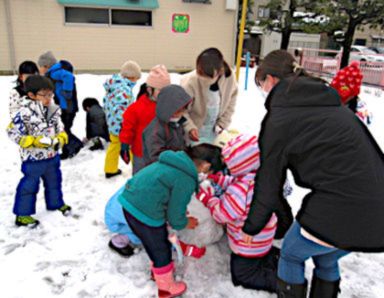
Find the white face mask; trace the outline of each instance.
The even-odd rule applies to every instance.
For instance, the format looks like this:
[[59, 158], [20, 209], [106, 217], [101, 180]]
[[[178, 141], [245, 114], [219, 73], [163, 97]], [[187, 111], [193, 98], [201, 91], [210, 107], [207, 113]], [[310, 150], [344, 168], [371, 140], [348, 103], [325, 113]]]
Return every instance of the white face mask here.
[[266, 99], [268, 97], [269, 93], [270, 92], [263, 91], [265, 90], [260, 89], [260, 92], [263, 98]]
[[199, 172], [198, 175], [198, 179], [199, 183], [200, 183], [205, 180], [207, 179], [208, 175], [208, 174], [203, 172]]
[[182, 117], [171, 117], [169, 120], [169, 122], [173, 122], [177, 123], [181, 118]]

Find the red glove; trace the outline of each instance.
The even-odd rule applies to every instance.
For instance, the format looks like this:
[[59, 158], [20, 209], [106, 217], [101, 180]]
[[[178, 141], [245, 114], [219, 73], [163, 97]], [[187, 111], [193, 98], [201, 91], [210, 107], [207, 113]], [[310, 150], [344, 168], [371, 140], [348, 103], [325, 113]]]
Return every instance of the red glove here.
[[184, 256], [190, 256], [198, 259], [204, 256], [206, 251], [206, 248], [204, 247], [201, 248], [194, 245], [187, 244], [181, 241], [180, 240], [180, 245]]
[[199, 192], [196, 196], [196, 198], [200, 201], [206, 206], [208, 203], [209, 199], [213, 197], [214, 196], [214, 192], [212, 188], [212, 187], [205, 188], [201, 187], [199, 188]]
[[220, 178], [222, 175], [218, 174], [209, 174], [207, 177], [208, 179], [217, 184], [219, 182]]

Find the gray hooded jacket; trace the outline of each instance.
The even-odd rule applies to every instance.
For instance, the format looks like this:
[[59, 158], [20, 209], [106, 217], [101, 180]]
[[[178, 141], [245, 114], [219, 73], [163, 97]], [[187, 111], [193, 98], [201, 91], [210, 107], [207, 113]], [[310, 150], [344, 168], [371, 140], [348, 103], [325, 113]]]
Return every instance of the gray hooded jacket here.
[[143, 132], [143, 149], [145, 166], [157, 161], [160, 153], [166, 150], [180, 151], [185, 149], [184, 130], [182, 125], [186, 118], [182, 117], [178, 122], [171, 122], [170, 120], [173, 114], [186, 106], [191, 102], [191, 98], [181, 86], [177, 85], [170, 85], [163, 88], [159, 94], [157, 99], [156, 112], [156, 116]]

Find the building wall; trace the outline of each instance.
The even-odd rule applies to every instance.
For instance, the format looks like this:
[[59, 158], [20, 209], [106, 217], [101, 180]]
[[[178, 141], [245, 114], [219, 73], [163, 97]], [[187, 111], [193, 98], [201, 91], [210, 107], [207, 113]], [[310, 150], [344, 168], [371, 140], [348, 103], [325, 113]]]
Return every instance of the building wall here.
[[[154, 10], [152, 16], [152, 27], [143, 27], [96, 25], [80, 24], [82, 25], [64, 24], [64, 7], [55, 0], [12, 0], [10, 1], [14, 32], [16, 64], [28, 59], [36, 60], [40, 54], [51, 49], [57, 58], [70, 60], [75, 66], [77, 70], [105, 70], [118, 69], [123, 62], [129, 59], [137, 61], [146, 70], [157, 64], [162, 63], [172, 70], [184, 70], [194, 68], [196, 56], [205, 48], [213, 46], [220, 49], [229, 63], [233, 63], [236, 19], [236, 10], [226, 10], [226, 0], [213, 0], [211, 5], [191, 3], [185, 3], [180, 0], [159, 0], [159, 8]], [[10, 70], [9, 54], [7, 50], [8, 44], [4, 23], [4, 10], [1, 6], [0, 11], [0, 56], [0, 70]], [[190, 17], [190, 30], [188, 34], [178, 33], [173, 33], [171, 29], [171, 18], [174, 13], [187, 13]]]
[[7, 69], [7, 70], [11, 69], [11, 59], [9, 49], [8, 37], [7, 32], [7, 27], [5, 9], [5, 0], [1, 0], [3, 1], [0, 1], [0, 66], [1, 64], [0, 70], [3, 69]]

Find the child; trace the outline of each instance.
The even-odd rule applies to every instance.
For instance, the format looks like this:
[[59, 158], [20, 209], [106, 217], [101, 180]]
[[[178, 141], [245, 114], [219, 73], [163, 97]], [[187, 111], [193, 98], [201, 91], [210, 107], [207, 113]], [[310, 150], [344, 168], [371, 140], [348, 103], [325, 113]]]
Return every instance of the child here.
[[[255, 175], [260, 163], [258, 143], [255, 136], [240, 135], [227, 142], [222, 151], [222, 156], [230, 172], [230, 176], [218, 175], [210, 175], [209, 178], [219, 185], [225, 192], [217, 198], [212, 187], [205, 189], [201, 187], [197, 197], [210, 211], [213, 217], [218, 223], [226, 224], [229, 245], [232, 251], [230, 267], [234, 285], [241, 285], [246, 288], [276, 292], [277, 280], [277, 266], [279, 250], [271, 247], [277, 228], [277, 217], [274, 213], [265, 227], [258, 235], [254, 236], [249, 245], [243, 241], [241, 230], [247, 217], [253, 194]], [[282, 225], [278, 232], [279, 237], [286, 233], [282, 229], [288, 228], [293, 219], [287, 204], [282, 211], [278, 210], [279, 221], [283, 214]]]
[[86, 137], [87, 141], [92, 140], [93, 144], [90, 148], [90, 150], [94, 150], [103, 149], [102, 143], [99, 137], [103, 138], [107, 141], [109, 141], [109, 137], [105, 114], [97, 99], [93, 98], [85, 98], [82, 104], [83, 108], [87, 115], [86, 118]]
[[172, 258], [171, 244], [168, 239], [167, 222], [174, 230], [180, 230], [185, 228], [192, 229], [198, 225], [197, 219], [186, 216], [186, 210], [192, 194], [199, 188], [198, 173], [209, 173], [214, 152], [205, 147], [197, 146], [184, 151], [166, 151], [160, 154], [159, 161], [141, 170], [126, 183], [124, 191], [119, 197], [119, 201], [123, 207], [126, 220], [133, 231], [140, 239], [152, 263], [152, 270], [158, 289], [159, 297], [177, 297], [186, 291], [186, 284], [182, 282], [175, 282], [173, 275], [174, 268]]
[[149, 165], [157, 160], [161, 152], [168, 150], [178, 151], [186, 148], [184, 137], [183, 123], [186, 121], [183, 115], [192, 99], [183, 88], [177, 85], [169, 85], [161, 90], [158, 96], [156, 110], [156, 116], [144, 131], [143, 136], [144, 152], [144, 164]]
[[19, 66], [18, 73], [18, 77], [16, 83], [17, 84], [15, 88], [11, 90], [10, 95], [9, 110], [11, 119], [13, 119], [16, 114], [20, 109], [22, 107], [28, 104], [27, 95], [24, 90], [24, 83], [27, 78], [31, 75], [35, 74], [35, 75], [39, 73], [37, 65], [31, 61], [23, 61]]
[[124, 113], [123, 116], [122, 126], [119, 137], [121, 144], [121, 149], [120, 153], [123, 160], [128, 164], [130, 160], [130, 149], [132, 150], [133, 158], [133, 168], [132, 175], [145, 166], [143, 159], [143, 150], [142, 135], [144, 130], [155, 117], [156, 113], [156, 105], [157, 97], [161, 89], [171, 83], [169, 73], [164, 65], [157, 65], [151, 69], [147, 78], [146, 83], [141, 86], [140, 91], [137, 97], [137, 101], [130, 105]]
[[7, 129], [8, 134], [11, 139], [20, 145], [20, 150], [22, 161], [22, 171], [25, 176], [21, 179], [16, 191], [16, 197], [13, 211], [16, 216], [16, 225], [34, 227], [40, 222], [31, 216], [35, 211], [36, 196], [39, 189], [40, 178], [42, 178], [44, 184], [46, 205], [48, 210], [59, 210], [65, 215], [69, 214], [71, 207], [64, 203], [61, 185], [62, 179], [60, 167], [60, 159], [58, 155], [58, 149], [63, 147], [69, 141], [60, 118], [60, 108], [52, 103], [53, 93], [54, 87], [48, 78], [38, 75], [33, 75], [28, 77], [25, 83], [25, 91], [30, 100], [27, 106], [21, 109], [16, 115]]
[[139, 65], [133, 61], [127, 61], [122, 66], [119, 74], [115, 74], [103, 84], [106, 91], [106, 94], [103, 100], [104, 109], [106, 114], [111, 143], [110, 144], [107, 150], [104, 170], [106, 178], [110, 178], [121, 174], [121, 170], [118, 167], [119, 156], [121, 148], [119, 136], [122, 120], [122, 116], [127, 107], [134, 102], [133, 88], [141, 76], [141, 70]]
[[73, 67], [71, 63], [65, 60], [57, 61], [52, 52], [48, 51], [38, 58], [38, 62], [40, 73], [51, 79], [55, 87], [55, 95], [54, 99], [56, 104], [60, 105], [61, 111], [61, 119], [64, 125], [64, 129], [68, 136], [68, 144], [65, 145], [60, 156], [62, 160], [73, 157], [83, 148], [83, 144], [79, 138], [73, 134], [71, 130], [76, 114], [78, 111], [77, 94], [75, 80], [73, 73]]

